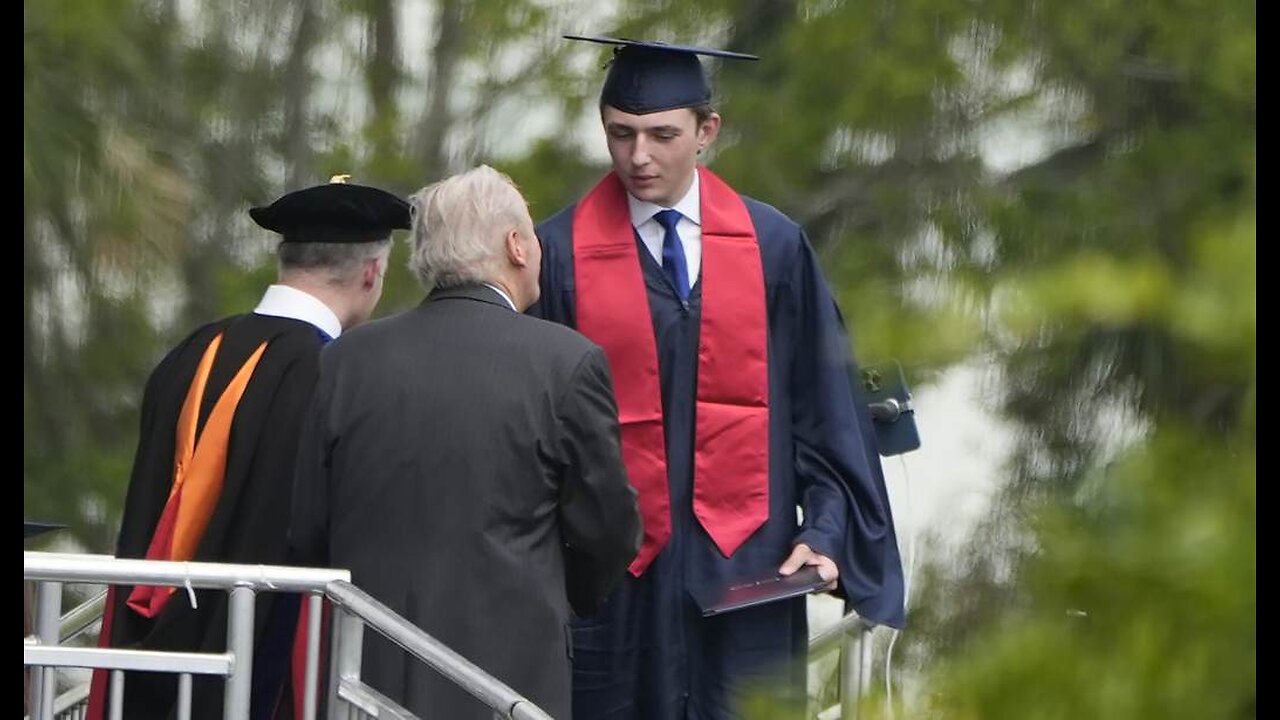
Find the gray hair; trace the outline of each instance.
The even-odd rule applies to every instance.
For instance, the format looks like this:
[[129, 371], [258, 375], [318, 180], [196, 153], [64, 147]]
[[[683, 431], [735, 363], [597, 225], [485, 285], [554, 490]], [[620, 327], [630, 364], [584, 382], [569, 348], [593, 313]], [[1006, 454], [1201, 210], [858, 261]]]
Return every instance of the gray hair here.
[[434, 289], [495, 280], [502, 270], [506, 233], [529, 222], [526, 203], [510, 178], [485, 164], [471, 170], [424, 187], [409, 198], [413, 216], [410, 238], [409, 268], [428, 292]]
[[348, 243], [282, 242], [278, 249], [278, 269], [281, 277], [298, 272], [323, 276], [328, 284], [341, 285], [352, 280], [362, 269], [366, 261], [389, 254], [392, 239], [388, 238], [372, 242]]

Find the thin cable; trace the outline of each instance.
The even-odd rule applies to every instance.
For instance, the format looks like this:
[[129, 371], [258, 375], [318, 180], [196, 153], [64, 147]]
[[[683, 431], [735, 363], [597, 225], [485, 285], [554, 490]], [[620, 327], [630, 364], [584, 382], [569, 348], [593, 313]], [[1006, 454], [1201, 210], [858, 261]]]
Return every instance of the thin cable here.
[[190, 577], [190, 562], [184, 561], [183, 565], [184, 579], [183, 586], [185, 587], [190, 605], [193, 610], [198, 610], [198, 605], [195, 592]]
[[[898, 456], [903, 473], [904, 499], [903, 505], [904, 512], [900, 515], [907, 521], [899, 526], [899, 535], [903, 525], [908, 529], [907, 562], [904, 571], [904, 616], [910, 606], [910, 596], [916, 556], [916, 533], [911, 521], [911, 513], [910, 492], [911, 488], [909, 471], [903, 455]], [[893, 699], [892, 670], [893, 653], [900, 631], [893, 628], [886, 655], [885, 670], [886, 707], [889, 720], [895, 720], [896, 714]]]
[[269, 590], [273, 591], [277, 590], [277, 586], [267, 578], [264, 565], [258, 565], [259, 575], [259, 582]]

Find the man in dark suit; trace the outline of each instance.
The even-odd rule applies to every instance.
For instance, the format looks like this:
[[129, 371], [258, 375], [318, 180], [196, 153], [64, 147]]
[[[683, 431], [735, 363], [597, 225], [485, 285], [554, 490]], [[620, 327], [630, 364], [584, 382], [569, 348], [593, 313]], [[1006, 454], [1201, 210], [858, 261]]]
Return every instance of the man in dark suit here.
[[[570, 715], [570, 610], [589, 614], [624, 572], [639, 546], [641, 535], [635, 492], [625, 478], [611, 378], [603, 351], [575, 331], [521, 313], [538, 299], [541, 250], [525, 203], [509, 179], [489, 167], [481, 167], [424, 188], [412, 198], [411, 265], [430, 294], [419, 307], [344, 335], [325, 350], [312, 413], [301, 442], [295, 486], [292, 543], [305, 561], [351, 569], [355, 583], [558, 718]], [[491, 718], [491, 711], [386, 641], [367, 636], [362, 676], [367, 682], [424, 718]]]

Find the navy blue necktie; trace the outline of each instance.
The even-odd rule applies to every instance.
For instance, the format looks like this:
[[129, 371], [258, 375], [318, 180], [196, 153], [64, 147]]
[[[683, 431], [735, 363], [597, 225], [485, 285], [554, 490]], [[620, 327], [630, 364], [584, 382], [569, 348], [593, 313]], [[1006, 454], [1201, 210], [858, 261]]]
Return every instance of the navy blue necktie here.
[[687, 300], [690, 290], [690, 284], [686, 259], [681, 240], [677, 232], [677, 225], [682, 216], [679, 212], [673, 209], [666, 209], [657, 213], [653, 216], [665, 230], [662, 252], [662, 266], [663, 270], [682, 301]]

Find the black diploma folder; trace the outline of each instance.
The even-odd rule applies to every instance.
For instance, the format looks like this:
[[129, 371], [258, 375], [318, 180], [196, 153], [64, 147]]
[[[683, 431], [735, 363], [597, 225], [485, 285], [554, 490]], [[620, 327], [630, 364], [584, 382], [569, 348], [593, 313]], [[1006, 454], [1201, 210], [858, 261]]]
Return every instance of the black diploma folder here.
[[707, 617], [803, 595], [825, 588], [827, 581], [822, 580], [816, 566], [804, 566], [791, 575], [784, 577], [775, 574], [765, 578], [741, 581], [726, 588], [695, 593], [694, 598], [702, 611], [703, 616]]

